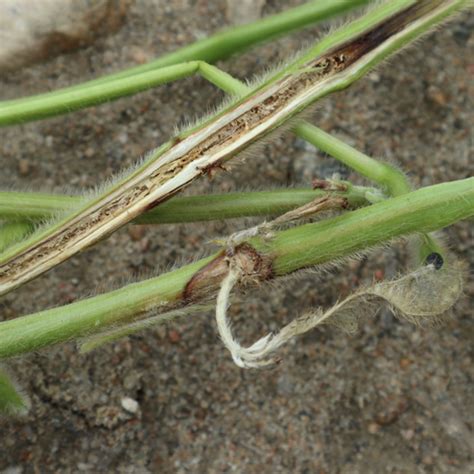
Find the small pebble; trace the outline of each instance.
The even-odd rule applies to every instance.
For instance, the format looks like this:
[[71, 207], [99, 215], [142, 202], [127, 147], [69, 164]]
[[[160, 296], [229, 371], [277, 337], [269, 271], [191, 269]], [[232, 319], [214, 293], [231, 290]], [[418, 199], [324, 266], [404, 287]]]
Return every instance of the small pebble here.
[[85, 150], [84, 154], [86, 158], [91, 158], [93, 157], [95, 152], [93, 147], [89, 147]]
[[374, 272], [374, 277], [376, 281], [382, 281], [384, 278], [384, 271], [383, 269], [379, 269]]
[[170, 330], [168, 335], [170, 342], [174, 343], [178, 343], [181, 339], [181, 336], [179, 332], [175, 330]]
[[443, 107], [447, 105], [448, 101], [446, 94], [439, 89], [435, 87], [430, 87], [428, 90], [428, 95], [429, 99], [437, 105]]
[[92, 467], [90, 464], [82, 462], [81, 462], [77, 464], [77, 467], [79, 471], [90, 471]]
[[373, 422], [368, 425], [368, 431], [370, 434], [374, 434], [378, 433], [380, 429], [380, 425], [377, 423]]
[[256, 20], [260, 18], [262, 13], [263, 8], [267, 0], [240, 0], [238, 3], [234, 0], [227, 0], [227, 19], [233, 24], [243, 24], [251, 22]]
[[400, 367], [403, 369], [405, 369], [409, 367], [412, 363], [412, 361], [410, 359], [406, 358], [402, 358], [399, 363]]
[[142, 239], [143, 236], [145, 235], [146, 229], [144, 226], [136, 225], [129, 226], [128, 233], [132, 241], [136, 242]]
[[123, 397], [121, 401], [121, 405], [124, 410], [128, 412], [133, 414], [137, 413], [138, 409], [139, 409], [139, 405], [137, 401], [129, 397]]
[[21, 474], [24, 472], [22, 467], [20, 466], [10, 466], [0, 472], [0, 474]]
[[433, 458], [431, 456], [427, 455], [425, 456], [424, 456], [422, 460], [423, 464], [428, 465], [432, 465], [433, 463]]
[[119, 143], [123, 145], [125, 145], [128, 141], [128, 134], [124, 132], [125, 133], [120, 133], [117, 138]]
[[29, 174], [30, 170], [30, 164], [28, 160], [24, 159], [20, 159], [18, 163], [18, 169], [21, 176], [26, 176]]
[[131, 59], [136, 63], [139, 64], [144, 64], [150, 60], [151, 58], [149, 54], [144, 50], [140, 48], [133, 48], [130, 54]]

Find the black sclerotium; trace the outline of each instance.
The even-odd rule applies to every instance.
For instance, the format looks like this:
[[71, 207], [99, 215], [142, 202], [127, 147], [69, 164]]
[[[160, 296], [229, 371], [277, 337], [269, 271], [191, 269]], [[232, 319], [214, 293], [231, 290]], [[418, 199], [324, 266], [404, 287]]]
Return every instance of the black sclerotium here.
[[444, 263], [443, 257], [438, 253], [434, 252], [433, 252], [426, 257], [425, 261], [426, 265], [433, 265], [436, 270], [437, 270], [441, 269]]

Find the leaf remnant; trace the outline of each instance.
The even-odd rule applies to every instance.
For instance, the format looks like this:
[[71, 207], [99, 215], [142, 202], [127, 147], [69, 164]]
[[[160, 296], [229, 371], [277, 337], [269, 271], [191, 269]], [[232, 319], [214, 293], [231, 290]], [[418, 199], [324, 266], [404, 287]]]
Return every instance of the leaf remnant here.
[[276, 333], [269, 333], [248, 347], [242, 347], [232, 333], [226, 314], [232, 289], [238, 282], [242, 274], [237, 266], [231, 264], [227, 277], [223, 280], [217, 300], [216, 311], [216, 318], [219, 333], [225, 345], [229, 350], [236, 365], [243, 368], [261, 368], [280, 361], [271, 354], [294, 337], [305, 333], [323, 324], [330, 324], [338, 327], [349, 333], [356, 333], [359, 320], [362, 316], [375, 315], [380, 307], [380, 299], [386, 302], [396, 316], [415, 324], [434, 323], [439, 321], [458, 300], [463, 290], [462, 264], [454, 260], [442, 268], [439, 264], [441, 257], [427, 258], [427, 264], [394, 280], [380, 282], [359, 290], [327, 310], [320, 308], [302, 315], [292, 321]]

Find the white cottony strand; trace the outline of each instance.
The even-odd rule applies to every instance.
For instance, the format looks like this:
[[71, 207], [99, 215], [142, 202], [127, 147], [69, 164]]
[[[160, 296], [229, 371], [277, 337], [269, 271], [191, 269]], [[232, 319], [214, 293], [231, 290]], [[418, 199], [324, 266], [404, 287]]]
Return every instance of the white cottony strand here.
[[396, 279], [375, 284], [367, 288], [363, 288], [327, 309], [318, 308], [296, 318], [276, 333], [271, 333], [263, 337], [247, 348], [240, 345], [233, 335], [227, 315], [231, 291], [241, 278], [243, 274], [235, 259], [231, 259], [227, 276], [223, 279], [217, 299], [216, 316], [218, 330], [224, 344], [230, 352], [235, 363], [242, 368], [260, 368], [271, 365], [279, 360], [269, 356], [280, 347], [294, 337], [307, 332], [322, 324], [332, 324], [351, 333], [356, 332], [359, 318], [364, 315], [376, 315], [379, 306], [373, 302], [374, 297], [386, 302], [397, 316], [414, 323], [435, 322], [452, 307], [463, 291], [462, 266], [455, 259], [450, 260], [450, 264], [438, 270], [432, 265], [426, 265]]

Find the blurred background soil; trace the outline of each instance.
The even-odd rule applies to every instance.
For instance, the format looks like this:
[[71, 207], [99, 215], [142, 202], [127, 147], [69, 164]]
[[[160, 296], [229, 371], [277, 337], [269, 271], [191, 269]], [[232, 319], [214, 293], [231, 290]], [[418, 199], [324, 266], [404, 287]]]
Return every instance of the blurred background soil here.
[[[348, 336], [333, 328], [317, 329], [279, 351], [284, 361], [272, 371], [245, 371], [236, 367], [217, 336], [212, 313], [184, 320], [128, 338], [83, 357], [73, 343], [11, 361], [10, 367], [31, 398], [32, 410], [24, 419], [0, 419], [0, 472], [4, 474], [68, 472], [167, 473], [234, 472], [257, 473], [473, 473], [474, 427], [472, 281], [468, 279], [465, 294], [444, 326], [422, 329], [397, 320], [385, 309], [374, 318], [364, 320], [356, 336]], [[313, 122], [371, 155], [398, 163], [418, 187], [473, 175], [474, 14], [465, 13], [344, 92], [326, 99], [314, 112]], [[190, 78], [129, 98], [57, 118], [0, 130], [1, 189], [74, 190], [90, 188], [135, 162], [140, 155], [168, 139], [175, 125], [209, 110], [223, 98], [220, 92], [200, 78]], [[131, 3], [122, 28], [77, 51], [1, 76], [1, 98], [6, 99], [54, 89], [142, 63], [240, 21], [270, 14], [298, 4], [300, 0], [257, 1], [247, 13], [223, 0], [137, 0]], [[243, 220], [226, 223], [130, 227], [0, 300], [0, 319], [7, 319], [68, 302], [168, 269], [213, 250], [208, 241], [249, 224]], [[331, 304], [365, 282], [393, 276], [407, 268], [409, 247], [405, 242], [343, 266], [331, 274], [308, 273], [246, 295], [230, 309], [236, 333], [245, 343], [276, 329], [309, 307]], [[291, 185], [308, 186], [314, 177], [328, 177], [335, 173], [362, 183], [353, 173], [288, 133], [272, 141], [227, 173], [194, 184], [188, 193], [244, 189], [266, 189]], [[328, 29], [323, 24], [218, 64], [239, 78], [249, 78], [290, 55]], [[467, 262], [473, 262], [472, 227], [465, 221], [442, 232], [455, 254]]]

